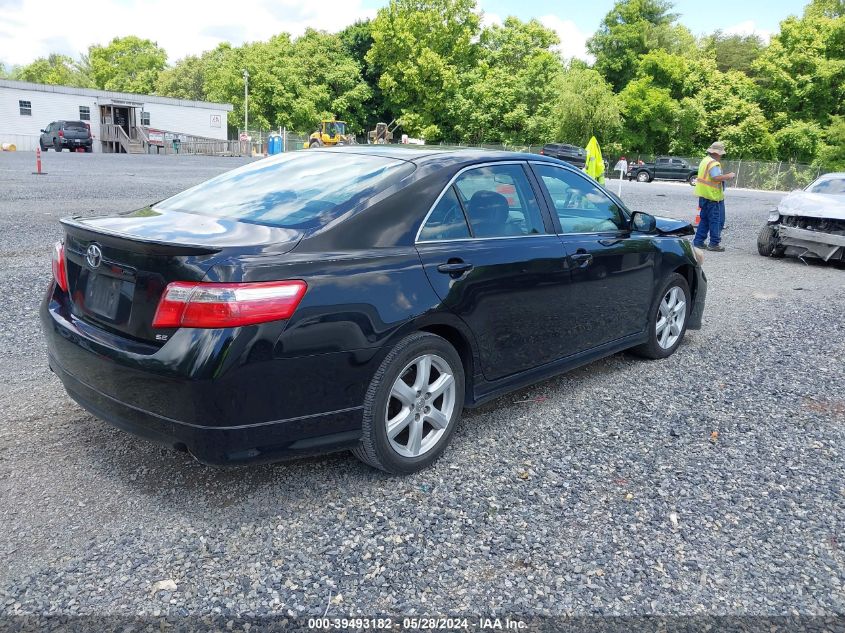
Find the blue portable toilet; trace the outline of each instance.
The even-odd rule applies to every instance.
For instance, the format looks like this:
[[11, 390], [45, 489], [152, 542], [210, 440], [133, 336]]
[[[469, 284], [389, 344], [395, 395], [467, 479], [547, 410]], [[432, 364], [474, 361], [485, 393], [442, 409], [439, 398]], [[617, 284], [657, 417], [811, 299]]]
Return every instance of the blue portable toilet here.
[[282, 138], [278, 133], [274, 133], [269, 136], [268, 141], [268, 154], [273, 155], [281, 153], [282, 149]]

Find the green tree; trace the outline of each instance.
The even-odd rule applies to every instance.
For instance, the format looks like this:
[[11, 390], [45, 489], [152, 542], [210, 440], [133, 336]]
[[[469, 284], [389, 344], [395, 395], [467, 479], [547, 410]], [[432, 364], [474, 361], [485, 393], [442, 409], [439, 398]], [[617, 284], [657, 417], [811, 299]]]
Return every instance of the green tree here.
[[360, 74], [360, 67], [345, 50], [339, 36], [309, 29], [303, 36], [293, 41], [288, 34], [280, 34], [265, 42], [255, 42], [236, 48], [223, 43], [201, 59], [205, 67], [204, 84], [206, 98], [213, 101], [226, 101], [233, 104], [234, 110], [230, 118], [231, 127], [236, 129], [243, 120], [244, 95], [243, 69], [249, 71], [249, 119], [251, 128], [269, 128], [284, 127], [299, 131], [312, 131], [322, 118], [336, 116], [347, 121], [352, 131], [361, 131], [365, 117], [364, 104], [372, 94]]
[[176, 98], [192, 100], [206, 100], [207, 96], [205, 86], [206, 74], [210, 71], [205, 56], [188, 56], [178, 61], [171, 67], [166, 68], [157, 77], [155, 90], [157, 94]]
[[599, 29], [588, 41], [587, 46], [589, 52], [596, 57], [595, 67], [619, 92], [635, 77], [640, 57], [652, 50], [661, 49], [671, 52], [679, 52], [694, 47], [694, 39], [686, 28], [676, 23], [677, 15], [671, 12], [672, 4], [667, 0], [618, 0], [603, 20]]
[[822, 168], [833, 171], [845, 171], [845, 117], [841, 116], [833, 117], [830, 125], [825, 132], [824, 143], [818, 148], [818, 157], [817, 162]]
[[777, 154], [779, 158], [804, 163], [809, 163], [815, 160], [819, 147], [824, 139], [824, 130], [817, 122], [794, 121], [785, 125], [774, 134], [775, 141], [777, 145]]
[[372, 27], [372, 20], [359, 20], [337, 33], [346, 52], [358, 65], [361, 69], [361, 76], [371, 91], [371, 97], [362, 105], [366, 114], [364, 123], [367, 130], [374, 129], [377, 122], [382, 121], [389, 122], [394, 118], [387, 108], [384, 102], [384, 97], [379, 86], [380, 69], [374, 64], [367, 60], [367, 54], [373, 44]]
[[152, 41], [134, 36], [115, 38], [106, 46], [93, 45], [89, 49], [88, 58], [90, 62], [92, 77], [97, 87], [102, 89], [138, 93], [149, 93], [154, 92], [157, 78], [166, 65], [167, 55], [165, 51]]
[[753, 66], [758, 82], [762, 89], [761, 102], [767, 114], [772, 117], [781, 112], [788, 113], [788, 118], [817, 122], [825, 126], [830, 115], [845, 115], [845, 17], [816, 16], [812, 14], [802, 18], [791, 17], [781, 22], [780, 33], [773, 38], [770, 44]]
[[367, 55], [367, 61], [380, 69], [381, 75], [379, 82], [388, 108], [400, 115], [404, 130], [413, 135], [419, 135], [431, 141], [441, 139], [454, 126], [443, 105], [454, 99], [460, 87], [459, 77], [476, 64], [474, 39], [479, 35], [480, 18], [476, 11], [475, 0], [391, 0], [388, 6], [380, 9], [372, 24], [373, 43]]
[[719, 30], [705, 38], [703, 42], [704, 47], [712, 52], [719, 70], [725, 72], [732, 70], [737, 70], [751, 75], [753, 64], [766, 47], [763, 41], [757, 34], [741, 35], [737, 34], [731, 35], [726, 35]]
[[81, 87], [93, 87], [93, 82], [90, 77], [84, 74], [72, 58], [64, 55], [52, 54], [45, 58], [39, 58], [27, 65], [16, 70], [13, 77], [18, 80], [45, 84]]
[[838, 18], [845, 17], [845, 0], [811, 0], [805, 9], [805, 17], [817, 17]]
[[681, 111], [679, 102], [673, 98], [670, 89], [656, 86], [650, 77], [643, 77], [630, 82], [619, 95], [620, 108], [625, 122], [623, 137], [623, 147], [630, 151], [654, 155], [668, 152], [676, 130]]
[[572, 63], [560, 76], [556, 86], [556, 97], [553, 110], [555, 139], [561, 141], [584, 146], [594, 134], [602, 145], [619, 140], [622, 124], [620, 109], [611, 87], [597, 71], [578, 63]]
[[451, 136], [464, 142], [481, 143], [535, 144], [543, 142], [554, 130], [550, 125], [551, 110], [555, 99], [555, 83], [562, 69], [559, 57], [550, 48], [558, 43], [557, 35], [536, 20], [525, 22], [510, 16], [502, 25], [492, 25], [480, 34], [477, 52], [478, 61], [475, 67], [464, 72], [460, 77], [460, 86], [451, 102], [449, 112], [454, 122]]

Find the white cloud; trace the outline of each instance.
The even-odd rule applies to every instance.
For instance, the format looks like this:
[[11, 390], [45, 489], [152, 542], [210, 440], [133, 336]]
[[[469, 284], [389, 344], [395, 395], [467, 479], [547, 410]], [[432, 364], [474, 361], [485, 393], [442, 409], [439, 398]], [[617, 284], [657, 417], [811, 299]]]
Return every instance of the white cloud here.
[[116, 36], [134, 35], [155, 41], [168, 52], [170, 63], [189, 54], [198, 54], [228, 40], [237, 46], [244, 41], [264, 40], [283, 31], [299, 36], [308, 26], [335, 32], [359, 19], [375, 17], [375, 10], [363, 8], [363, 0], [324, 0], [304, 3], [299, 0], [240, 0], [234, 5], [211, 0], [88, 0], [80, 5], [69, 5], [66, 0], [20, 0], [0, 5], [0, 62], [8, 64], [25, 64], [55, 51], [77, 57], [92, 44], [105, 44]]
[[557, 33], [560, 40], [560, 44], [556, 48], [563, 58], [568, 58], [575, 57], [592, 63], [595, 60], [588, 53], [586, 49], [586, 43], [591, 34], [581, 31], [573, 21], [563, 19], [556, 15], [550, 14], [539, 18], [540, 22]]
[[755, 34], [762, 38], [764, 42], [768, 43], [772, 35], [772, 31], [758, 28], [754, 20], [747, 20], [723, 29], [723, 33], [727, 35], [738, 35], [745, 36]]

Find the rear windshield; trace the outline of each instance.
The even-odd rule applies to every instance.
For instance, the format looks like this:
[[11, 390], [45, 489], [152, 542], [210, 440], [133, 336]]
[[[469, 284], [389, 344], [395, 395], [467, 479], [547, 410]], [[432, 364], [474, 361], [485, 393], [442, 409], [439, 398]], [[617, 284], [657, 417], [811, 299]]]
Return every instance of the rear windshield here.
[[307, 230], [320, 228], [339, 216], [360, 206], [369, 199], [412, 172], [415, 166], [404, 161], [367, 155], [302, 150], [283, 154], [247, 165], [221, 175], [156, 204], [155, 208], [208, 215], [285, 228]]
[[66, 121], [63, 125], [64, 129], [78, 129], [84, 131], [88, 129], [85, 123], [81, 121]]

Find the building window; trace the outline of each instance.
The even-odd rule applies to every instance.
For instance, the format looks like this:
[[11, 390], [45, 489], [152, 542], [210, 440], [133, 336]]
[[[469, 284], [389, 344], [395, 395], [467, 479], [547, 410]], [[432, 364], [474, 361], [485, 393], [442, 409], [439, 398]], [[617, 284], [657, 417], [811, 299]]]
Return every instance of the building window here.
[[90, 108], [87, 106], [79, 106], [79, 116], [80, 120], [86, 121], [90, 121]]
[[20, 115], [25, 116], [31, 116], [32, 112], [31, 101], [19, 100], [19, 105]]
[[150, 126], [150, 113], [148, 112], [142, 111], [140, 117], [141, 115], [141, 125], [144, 126]]

